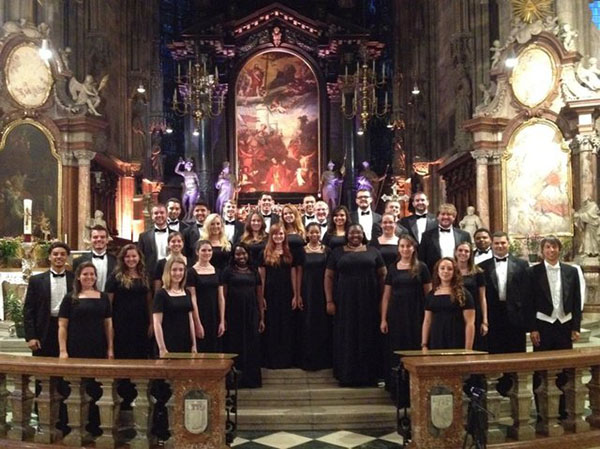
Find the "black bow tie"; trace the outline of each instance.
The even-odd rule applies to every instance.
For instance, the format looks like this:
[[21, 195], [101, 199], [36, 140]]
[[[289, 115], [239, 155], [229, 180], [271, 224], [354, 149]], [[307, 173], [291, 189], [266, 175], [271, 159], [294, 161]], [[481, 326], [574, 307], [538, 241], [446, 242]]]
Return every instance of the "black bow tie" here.
[[198, 229], [202, 229], [203, 228], [203, 224], [201, 223], [196, 223]]
[[177, 220], [172, 221], [168, 222], [169, 227], [170, 226], [173, 225], [178, 225], [179, 223], [179, 221]]
[[365, 213], [365, 211], [361, 211], [361, 216], [370, 215], [370, 211], [366, 211]]
[[426, 214], [420, 215], [416, 214], [416, 219], [419, 220], [417, 219], [427, 218], [427, 215]]
[[507, 262], [507, 256], [505, 257], [501, 257], [503, 258], [498, 257], [494, 257], [494, 258], [496, 262]]
[[327, 227], [327, 223], [318, 223], [319, 225], [320, 226], [324, 228]]
[[153, 230], [156, 232], [167, 232], [167, 228], [162, 229], [156, 228]]
[[52, 277], [55, 278], [60, 278], [65, 277], [66, 273], [66, 271], [64, 271], [61, 273], [56, 273], [53, 271], [51, 271]]
[[233, 225], [235, 224], [235, 220], [230, 220], [232, 221], [225, 220], [225, 224], [228, 225]]
[[486, 254], [488, 254], [490, 252], [490, 248], [487, 248], [489, 249], [483, 251], [478, 249], [477, 248], [476, 253], [481, 255]]
[[103, 260], [105, 256], [105, 254], [99, 255], [92, 253], [92, 258], [97, 258]]
[[264, 219], [269, 218], [271, 218], [272, 214], [272, 213], [268, 214], [262, 214], [262, 216]]
[[445, 229], [441, 227], [439, 229], [440, 232], [445, 232], [449, 233], [451, 230], [450, 228], [446, 229]]
[[305, 219], [308, 220], [314, 220], [315, 218], [315, 216], [314, 215], [310, 216], [309, 215], [305, 215]]

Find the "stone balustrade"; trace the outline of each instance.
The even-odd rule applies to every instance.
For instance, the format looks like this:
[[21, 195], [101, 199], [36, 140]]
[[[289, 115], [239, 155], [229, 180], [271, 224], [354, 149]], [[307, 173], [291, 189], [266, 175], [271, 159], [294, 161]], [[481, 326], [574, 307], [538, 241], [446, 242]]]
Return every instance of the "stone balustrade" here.
[[[468, 400], [463, 392], [464, 381], [473, 374], [480, 375], [479, 382], [487, 392], [484, 396], [483, 404], [490, 413], [487, 420], [487, 444], [489, 448], [551, 449], [556, 448], [600, 448], [600, 348], [581, 348], [581, 349], [515, 354], [489, 355], [465, 355], [455, 356], [430, 355], [418, 357], [404, 357], [401, 362], [410, 374], [412, 441], [409, 447], [421, 449], [458, 448], [463, 447], [466, 421], [464, 401]], [[564, 391], [566, 418], [559, 421], [559, 402]], [[532, 384], [534, 373], [542, 380], [536, 390], [537, 402], [536, 406]], [[556, 383], [557, 376], [562, 373], [566, 374], [566, 383], [560, 390]], [[511, 381], [507, 391], [499, 385], [499, 379], [508, 376]], [[510, 411], [505, 418], [502, 411], [503, 401], [510, 401]]]
[[[0, 448], [23, 448], [80, 447], [92, 442], [96, 448], [111, 448], [152, 449], [159, 443], [151, 431], [153, 410], [156, 400], [151, 391], [154, 382], [163, 379], [172, 392], [167, 404], [170, 437], [163, 446], [177, 449], [226, 448], [226, 426], [232, 427], [228, 419], [226, 378], [232, 370], [231, 356], [213, 354], [158, 360], [129, 360], [65, 359], [0, 355]], [[93, 379], [101, 385], [101, 397], [95, 402], [99, 410], [101, 435], [94, 438], [86, 431], [90, 399], [86, 392], [86, 383]], [[121, 379], [130, 379], [136, 393], [129, 419], [125, 419], [120, 406], [122, 399], [116, 389]], [[66, 405], [70, 430], [64, 437], [56, 427], [59, 417], [59, 409], [62, 399]], [[59, 384], [64, 385], [68, 382], [67, 397], [63, 398], [59, 393]], [[39, 395], [33, 394], [37, 388]]]

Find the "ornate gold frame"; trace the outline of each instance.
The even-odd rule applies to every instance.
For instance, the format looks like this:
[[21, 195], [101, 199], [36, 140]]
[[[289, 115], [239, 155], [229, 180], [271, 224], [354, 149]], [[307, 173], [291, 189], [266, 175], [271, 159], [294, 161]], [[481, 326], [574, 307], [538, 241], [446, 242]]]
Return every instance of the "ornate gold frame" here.
[[6, 145], [6, 141], [10, 133], [18, 126], [28, 124], [36, 127], [43, 133], [48, 140], [52, 156], [57, 160], [58, 169], [57, 206], [57, 238], [60, 240], [63, 233], [62, 219], [63, 205], [63, 170], [62, 161], [60, 156], [56, 149], [55, 141], [50, 131], [42, 124], [32, 119], [27, 118], [23, 119], [20, 119], [10, 122], [2, 131], [0, 142], [0, 151], [3, 151]]
[[[573, 194], [572, 163], [571, 159], [572, 155], [568, 145], [564, 140], [564, 135], [556, 124], [550, 120], [539, 118], [533, 118], [521, 124], [513, 131], [501, 158], [502, 163], [501, 167], [502, 171], [502, 205], [503, 209], [502, 218], [503, 222], [502, 227], [510, 236], [519, 239], [527, 238], [525, 235], [515, 234], [511, 234], [508, 229], [507, 189], [507, 162], [512, 156], [512, 146], [516, 135], [523, 129], [532, 125], [541, 124], [548, 125], [562, 136], [561, 150], [568, 155], [567, 168], [567, 176], [568, 184], [567, 195], [571, 211], [573, 207]], [[570, 232], [558, 232], [553, 235], [565, 237], [573, 237], [573, 220], [571, 215]]]
[[559, 78], [557, 62], [554, 55], [544, 46], [537, 44], [531, 44], [521, 50], [517, 56], [517, 61], [526, 52], [532, 50], [540, 50], [548, 56], [551, 62], [552, 72], [552, 79], [553, 81], [552, 86], [548, 91], [543, 99], [533, 105], [527, 105], [521, 101], [514, 91], [514, 71], [518, 64], [511, 70], [509, 81], [512, 96], [518, 103], [522, 107], [530, 109], [538, 107], [550, 98], [555, 92]]

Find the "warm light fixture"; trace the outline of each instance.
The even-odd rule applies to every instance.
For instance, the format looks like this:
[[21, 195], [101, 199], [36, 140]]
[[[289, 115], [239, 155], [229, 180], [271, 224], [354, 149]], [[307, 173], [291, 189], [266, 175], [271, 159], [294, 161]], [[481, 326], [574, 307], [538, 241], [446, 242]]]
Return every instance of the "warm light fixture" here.
[[145, 87], [144, 87], [143, 83], [140, 83], [138, 87], [137, 88], [137, 92], [141, 94], [145, 93], [146, 91]]
[[194, 128], [193, 135], [195, 136], [199, 136], [200, 134], [199, 130], [196, 128], [195, 130]]
[[46, 39], [42, 39], [42, 42], [41, 47], [39, 50], [39, 54], [41, 58], [45, 61], [47, 61], [52, 58], [52, 52], [49, 47], [48, 44], [48, 40]]
[[361, 136], [364, 135], [364, 130], [362, 127], [357, 130], [357, 135]]
[[170, 124], [167, 124], [166, 127], [165, 131], [167, 134], [171, 134], [173, 133], [173, 129]]
[[412, 95], [418, 95], [420, 94], [420, 90], [418, 85], [416, 81], [415, 82], [412, 91], [411, 90]]

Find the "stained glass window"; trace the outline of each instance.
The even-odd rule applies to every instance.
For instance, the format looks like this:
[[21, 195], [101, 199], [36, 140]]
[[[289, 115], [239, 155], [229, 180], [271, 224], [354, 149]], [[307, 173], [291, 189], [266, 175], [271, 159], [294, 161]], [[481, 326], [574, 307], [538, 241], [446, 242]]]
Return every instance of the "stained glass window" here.
[[600, 27], [600, 0], [591, 1], [589, 5], [592, 12], [592, 20], [599, 29]]

